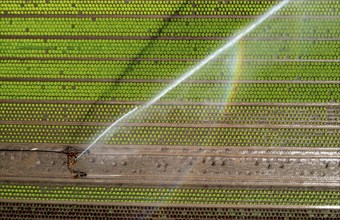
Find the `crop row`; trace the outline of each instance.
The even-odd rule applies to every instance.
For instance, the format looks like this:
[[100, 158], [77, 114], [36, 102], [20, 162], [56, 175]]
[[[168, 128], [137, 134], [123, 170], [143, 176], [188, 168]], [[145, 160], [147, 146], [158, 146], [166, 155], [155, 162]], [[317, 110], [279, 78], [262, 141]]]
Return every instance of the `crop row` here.
[[[267, 83], [256, 83], [248, 84], [242, 83], [238, 84], [230, 83], [182, 83], [164, 96], [161, 100], [169, 102], [179, 101], [202, 102], [217, 102], [221, 103], [228, 102], [327, 102], [336, 102], [340, 100], [340, 84], [301, 84], [295, 83], [291, 84]], [[102, 82], [24, 82], [2, 81], [0, 84], [2, 91], [0, 95], [0, 99], [46, 100], [109, 100], [132, 101], [146, 101], [150, 100], [167, 87], [167, 83], [136, 83], [118, 82], [116, 83]]]
[[[181, 1], [127, 1], [117, 1], [113, 4], [109, 2], [75, 1], [73, 3], [65, 2], [47, 2], [45, 1], [32, 3], [23, 1], [11, 1], [3, 2], [0, 14], [8, 13], [9, 14], [77, 14], [80, 12], [83, 14], [109, 14], [132, 15], [170, 15], [176, 13], [180, 15], [190, 15], [194, 14], [199, 15], [260, 15], [270, 7], [279, 1], [265, 1], [261, 2], [255, 1], [237, 1], [229, 2], [214, 0], [216, 1], [201, 1], [194, 3], [183, 0]], [[277, 14], [284, 15], [338, 15], [339, 3], [336, 1], [321, 1], [310, 0], [306, 1], [294, 1]]]
[[196, 40], [192, 41], [188, 40], [174, 40], [170, 41], [158, 40], [87, 40], [49, 40], [45, 42], [42, 40], [26, 40], [28, 39], [13, 40], [3, 39], [0, 48], [0, 56], [28, 57], [81, 57], [90, 57], [103, 58], [107, 57], [114, 58], [191, 58], [202, 58], [222, 43], [219, 41], [210, 41]]
[[[65, 35], [72, 36], [137, 36], [143, 37], [148, 36], [163, 36], [170, 37], [174, 36], [191, 37], [207, 36], [222, 37], [226, 37], [232, 35], [242, 27], [253, 20], [246, 18], [176, 18], [164, 21], [162, 18], [98, 18], [94, 19], [88, 18], [81, 19], [75, 18], [32, 18], [28, 19], [16, 18], [2, 18], [0, 21], [3, 35], [53, 35], [61, 36]], [[248, 35], [252, 37], [298, 37], [302, 38], [319, 37], [339, 37], [339, 30], [337, 24], [340, 18], [334, 18], [330, 19], [314, 18], [304, 19], [302, 24], [301, 19], [275, 18], [270, 20], [261, 25], [255, 30]], [[285, 25], [288, 21], [290, 23], [289, 28]]]
[[283, 55], [297, 55], [302, 54], [326, 56], [329, 55], [335, 55], [334, 50], [330, 47], [340, 45], [340, 43], [336, 41], [328, 40], [312, 41], [304, 40], [300, 40], [272, 41], [247, 40], [240, 42], [239, 45], [244, 50], [244, 56], [250, 55], [253, 53], [260, 55], [262, 54], [264, 55], [277, 54], [278, 56]]
[[[297, 38], [303, 39], [306, 38], [338, 38], [340, 30], [337, 25], [339, 22], [339, 17], [329, 18], [319, 18], [298, 18], [294, 19], [290, 18], [273, 18], [266, 21], [246, 36], [251, 37], [274, 37]], [[289, 22], [289, 26], [285, 25]]]
[[[176, 79], [187, 70], [194, 66], [196, 62], [190, 61], [186, 62], [174, 61], [82, 61], [56, 60], [27, 60], [23, 61], [11, 60], [3, 60], [0, 64], [0, 77], [27, 78], [57, 78], [86, 79], [139, 79], [145, 80], [162, 79]], [[190, 77], [191, 80], [233, 80], [236, 78], [239, 80], [324, 80], [331, 81], [333, 80], [340, 81], [340, 77], [338, 73], [340, 66], [340, 62], [291, 62], [269, 61], [245, 61], [241, 60], [237, 61], [229, 60], [230, 61], [214, 60]]]
[[[340, 109], [335, 108], [315, 107], [296, 107], [250, 106], [194, 106], [190, 105], [176, 106], [172, 105], [162, 106], [157, 105], [151, 106], [142, 113], [129, 118], [129, 122], [140, 123], [184, 123], [188, 124], [195, 123], [217, 123], [240, 124], [313, 124], [317, 125], [328, 124], [340, 124]], [[7, 121], [38, 121], [61, 122], [101, 122], [109, 123], [114, 121], [136, 106], [134, 105], [104, 105], [76, 104], [0, 104], [0, 120]]]
[[[73, 36], [144, 36], [183, 36], [187, 37], [208, 36], [220, 36], [227, 37], [251, 21], [250, 19], [220, 18], [205, 18], [195, 19], [191, 18], [187, 19], [175, 18], [165, 22], [163, 18], [97, 18], [94, 20], [90, 18], [79, 19], [77, 18], [35, 18], [26, 19], [18, 18], [2, 18], [0, 21], [3, 35], [55, 35], [60, 36], [64, 35]], [[226, 25], [221, 25], [222, 23]]]
[[48, 185], [41, 186], [39, 185], [25, 185], [5, 184], [1, 184], [0, 188], [3, 189], [30, 190], [31, 191], [39, 192], [39, 190], [48, 191], [54, 190], [63, 191], [79, 191], [86, 194], [90, 191], [96, 192], [99, 194], [103, 194], [102, 192], [106, 191], [125, 192], [149, 192], [168, 193], [172, 192], [177, 193], [198, 193], [211, 194], [215, 193], [220, 194], [252, 194], [275, 195], [297, 195], [306, 196], [310, 195], [314, 197], [314, 196], [323, 195], [329, 196], [334, 195], [336, 196], [340, 194], [340, 191], [316, 191], [300, 190], [280, 189], [282, 190], [274, 189], [246, 189], [242, 188], [228, 189], [191, 188], [174, 187], [172, 188], [155, 188], [127, 187], [102, 187], [66, 185], [67, 186], [57, 185], [58, 186]]
[[53, 60], [49, 61], [37, 60], [26, 60], [20, 63], [15, 60], [3, 60], [0, 65], [0, 77], [13, 77], [36, 78], [81, 78], [98, 79], [96, 78], [107, 79], [173, 79], [177, 78], [188, 68], [194, 64], [193, 62], [165, 61], [161, 61], [157, 62], [153, 61], [85, 61]]
[[[8, 39], [2, 39], [0, 46], [0, 56], [13, 57], [20, 57], [69, 58], [73, 57], [84, 58], [90, 57], [103, 58], [167, 58], [180, 59], [184, 58], [191, 59], [200, 59], [211, 53], [222, 45], [222, 41], [212, 40], [208, 41], [200, 40], [172, 40], [168, 41], [160, 40], [68, 40], [50, 40], [46, 41], [42, 40], [22, 39], [18, 40]], [[238, 48], [241, 48], [241, 54], [236, 54], [246, 59], [280, 59], [284, 58], [293, 59], [340, 59], [340, 56], [337, 49], [340, 45], [340, 41], [324, 40], [312, 41], [308, 40], [268, 41], [246, 40], [238, 43]], [[228, 50], [221, 55], [221, 59], [229, 59], [234, 57], [237, 51], [237, 47], [235, 50]]]
[[[340, 143], [339, 130], [323, 128], [316, 129], [298, 128], [246, 128], [212, 127], [164, 127], [158, 126], [146, 127], [141, 125], [136, 127], [132, 126], [124, 127], [125, 126], [116, 127], [114, 132], [109, 133], [102, 137], [98, 143], [114, 145], [166, 145], [189, 146], [230, 146], [247, 147], [251, 146], [266, 147], [338, 147]], [[35, 125], [3, 124], [1, 128], [0, 138], [2, 142], [25, 143], [49, 143], [72, 144], [86, 144], [95, 140], [108, 126], [82, 125]]]
[[[29, 220], [34, 218], [38, 219], [70, 219], [76, 214], [78, 219], [105, 219], [120, 220], [143, 219], [148, 220], [165, 219], [236, 219], [287, 219], [291, 218], [303, 220], [318, 219], [331, 219], [335, 220], [340, 218], [340, 211], [333, 209], [312, 209], [262, 208], [232, 208], [228, 207], [224, 208], [200, 207], [189, 206], [187, 207], [155, 206], [121, 205], [103, 205], [93, 204], [89, 205], [79, 204], [60, 204], [46, 203], [42, 204], [38, 202], [26, 203], [0, 202], [3, 214], [3, 218]], [[28, 214], [28, 210], [34, 212], [34, 214]]]
[[9, 14], [77, 14], [80, 12], [83, 14], [107, 14], [130, 15], [171, 15], [175, 13], [181, 15], [191, 15], [194, 13], [200, 15], [258, 15], [263, 13], [267, 8], [275, 3], [275, 1], [256, 2], [242, 1], [236, 1], [231, 4], [221, 1], [211, 1], [192, 3], [184, 0], [174, 1], [128, 1], [120, 0], [113, 3], [104, 1], [73, 1], [72, 3], [60, 1], [46, 3], [46, 1], [36, 2], [33, 3], [21, 1], [9, 1], [2, 3], [0, 14], [4, 14], [5, 11]]
[[289, 3], [286, 7], [281, 10], [277, 12], [277, 15], [293, 16], [335, 16], [339, 15], [340, 10], [340, 5], [338, 1], [332, 1], [334, 0], [329, 1], [315, 0], [302, 1], [298, 0], [299, 1], [293, 1]]
[[202, 189], [164, 188], [109, 188], [99, 189], [95, 187], [60, 187], [56, 188], [50, 187], [34, 187], [34, 189], [28, 188], [24, 186], [2, 185], [0, 189], [0, 197], [3, 199], [18, 199], [41, 200], [75, 201], [108, 202], [150, 202], [173, 203], [208, 204], [235, 204], [290, 205], [339, 205], [339, 191], [312, 191], [276, 190], [227, 190], [223, 189], [217, 190]]

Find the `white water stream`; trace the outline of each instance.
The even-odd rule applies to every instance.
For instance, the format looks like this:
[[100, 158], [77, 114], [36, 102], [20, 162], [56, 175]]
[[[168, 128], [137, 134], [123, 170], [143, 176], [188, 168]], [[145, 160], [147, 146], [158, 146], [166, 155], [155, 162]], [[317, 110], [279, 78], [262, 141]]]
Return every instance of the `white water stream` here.
[[252, 31], [270, 17], [283, 8], [283, 7], [292, 0], [283, 0], [278, 4], [271, 8], [270, 10], [260, 17], [250, 25], [243, 30], [236, 36], [229, 41], [223, 46], [208, 56], [190, 70], [173, 82], [156, 96], [151, 100], [142, 106], [138, 108], [137, 107], [125, 114], [117, 120], [111, 125], [94, 140], [76, 159], [77, 160], [87, 151], [97, 143], [100, 138], [110, 131], [110, 130], [124, 119], [130, 116], [134, 113], [140, 112], [152, 105], [173, 89], [177, 86], [195, 73], [212, 60], [223, 52], [229, 49], [241, 40], [245, 36]]

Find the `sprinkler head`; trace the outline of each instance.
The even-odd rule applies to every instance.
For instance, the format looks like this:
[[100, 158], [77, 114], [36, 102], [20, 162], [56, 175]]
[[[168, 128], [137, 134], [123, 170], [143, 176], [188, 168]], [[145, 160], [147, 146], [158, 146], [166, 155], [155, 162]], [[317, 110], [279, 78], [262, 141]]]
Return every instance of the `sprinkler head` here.
[[84, 172], [78, 171], [74, 169], [74, 166], [77, 161], [78, 157], [76, 156], [78, 156], [80, 152], [76, 149], [72, 147], [68, 146], [61, 152], [67, 155], [68, 163], [67, 162], [69, 171], [70, 170], [72, 177], [73, 178], [86, 177], [86, 173]]

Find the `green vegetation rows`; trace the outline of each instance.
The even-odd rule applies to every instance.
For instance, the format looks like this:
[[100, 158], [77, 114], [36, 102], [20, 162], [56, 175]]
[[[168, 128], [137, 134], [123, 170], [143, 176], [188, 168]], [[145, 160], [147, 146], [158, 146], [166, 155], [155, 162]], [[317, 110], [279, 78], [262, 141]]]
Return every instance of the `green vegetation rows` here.
[[[151, 99], [170, 83], [225, 43], [230, 38], [265, 12], [279, 1], [183, 1], [128, 1], [118, 0], [114, 2], [100, 1], [26, 1], [17, 0], [13, 1], [1, 1], [0, 18], [0, 89], [2, 132], [2, 142], [88, 143], [106, 126], [134, 107], [139, 106]], [[188, 130], [188, 136], [181, 134], [183, 127], [173, 128], [161, 128], [156, 125], [148, 129], [141, 124], [140, 129], [124, 127], [117, 136], [107, 137], [102, 142], [109, 144], [139, 144], [198, 145], [194, 138], [202, 132], [212, 135], [201, 140], [203, 146], [286, 146], [337, 147], [338, 141], [336, 127], [339, 123], [337, 104], [340, 98], [339, 56], [339, 2], [334, 0], [324, 1], [294, 1], [276, 15], [265, 22], [228, 51], [218, 57], [161, 99], [168, 107], [155, 106], [142, 115], [131, 118], [129, 122], [140, 123], [201, 124], [197, 131]], [[303, 128], [288, 130], [286, 125], [315, 125], [319, 128]], [[205, 129], [203, 124], [225, 124], [227, 128]], [[279, 126], [281, 130], [261, 129], [261, 125]], [[289, 104], [282, 108], [260, 106], [270, 103], [274, 105]], [[78, 127], [82, 122], [94, 124], [85, 126], [82, 135]], [[248, 125], [254, 128], [235, 128], [234, 125]], [[105, 102], [95, 107], [90, 104], [99, 100]], [[240, 107], [245, 103], [259, 105], [250, 107]], [[52, 134], [55, 129], [64, 130], [58, 135]], [[233, 108], [227, 107], [229, 102], [240, 106]], [[308, 107], [293, 107], [308, 102]], [[192, 107], [203, 103], [207, 105], [200, 108]], [[165, 137], [160, 142], [158, 135]], [[319, 107], [309, 107], [316, 103]]]
[[289, 190], [239, 189], [232, 189], [228, 190], [224, 189], [196, 189], [174, 188], [142, 188], [136, 187], [132, 188], [124, 187], [118, 187], [106, 188], [102, 187], [60, 186], [13, 185], [2, 184], [0, 187], [0, 198], [5, 199], [30, 200], [38, 200], [42, 201], [46, 200], [59, 201], [76, 201], [99, 202], [123, 202], [148, 203], [197, 204], [234, 204], [243, 205], [257, 204], [266, 205], [294, 205], [303, 206], [307, 205], [320, 206], [339, 205], [339, 191], [318, 191], [296, 190]]
[[[189, 146], [228, 146], [251, 147], [255, 146], [266, 147], [338, 147], [340, 142], [338, 129], [320, 128], [252, 128], [214, 127], [210, 128], [202, 127], [172, 127], [146, 126], [141, 126], [128, 127], [122, 126], [113, 134], [106, 135], [97, 143], [103, 143], [117, 145], [148, 145]], [[92, 141], [104, 131], [107, 126], [75, 125], [17, 125], [5, 124], [0, 126], [1, 130], [5, 133], [0, 136], [4, 142], [15, 143], [48, 143], [71, 144], [86, 144]]]

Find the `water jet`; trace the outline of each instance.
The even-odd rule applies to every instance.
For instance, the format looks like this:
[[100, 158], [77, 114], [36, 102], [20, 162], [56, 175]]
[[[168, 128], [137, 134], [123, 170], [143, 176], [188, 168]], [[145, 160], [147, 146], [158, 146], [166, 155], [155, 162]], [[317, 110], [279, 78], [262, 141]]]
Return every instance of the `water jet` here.
[[223, 46], [208, 56], [190, 70], [183, 75], [168, 86], [156, 96], [151, 100], [142, 106], [140, 108], [136, 107], [118, 119], [96, 138], [81, 154], [77, 156], [75, 160], [77, 160], [86, 152], [97, 143], [98, 140], [108, 132], [121, 121], [134, 113], [138, 113], [144, 110], [155, 103], [165, 95], [181, 83], [197, 72], [199, 70], [208, 63], [225, 51], [229, 49], [241, 40], [245, 36], [252, 31], [270, 17], [286, 5], [291, 0], [283, 0], [278, 4], [273, 7], [266, 13], [260, 17], [254, 22], [248, 26], [244, 29], [238, 34], [230, 40]]

